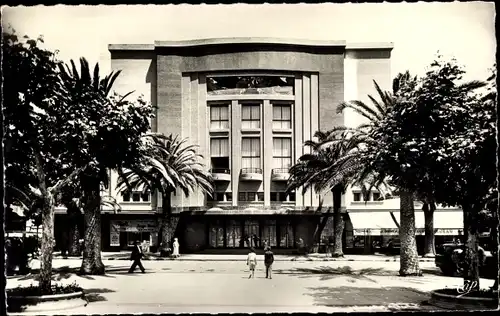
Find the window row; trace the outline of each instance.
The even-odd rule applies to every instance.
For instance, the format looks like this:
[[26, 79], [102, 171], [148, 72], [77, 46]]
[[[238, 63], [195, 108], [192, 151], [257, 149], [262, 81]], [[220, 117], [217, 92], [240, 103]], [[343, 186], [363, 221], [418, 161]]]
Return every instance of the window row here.
[[[260, 104], [252, 104], [246, 103], [242, 106], [241, 129], [257, 129], [261, 127], [260, 110]], [[291, 118], [291, 105], [287, 104], [275, 104], [273, 107], [273, 116], [272, 129], [292, 129]], [[210, 129], [229, 129], [229, 109], [228, 105], [210, 105]]]
[[[241, 144], [241, 168], [260, 169], [261, 167], [261, 145], [259, 137], [243, 137]], [[275, 137], [273, 140], [273, 169], [287, 169], [291, 167], [292, 163], [292, 149], [291, 138], [283, 137]], [[229, 137], [224, 137], [222, 138], [211, 138], [210, 143], [210, 149], [211, 165], [212, 169], [229, 169]]]
[[132, 192], [126, 191], [122, 192], [121, 193], [123, 202], [149, 202], [150, 200], [150, 193], [148, 192], [144, 193], [141, 191], [134, 191]]
[[[238, 192], [238, 201], [253, 202], [264, 202], [264, 192]], [[270, 192], [270, 200], [273, 202], [295, 202], [295, 192], [288, 193], [282, 192]], [[211, 196], [207, 196], [207, 200], [210, 201], [227, 202], [231, 202], [233, 197], [231, 192], [216, 192]]]
[[[384, 197], [378, 192], [372, 192], [368, 197], [368, 201], [380, 201], [384, 199]], [[353, 192], [353, 201], [357, 202], [364, 201], [363, 196], [361, 192]]]

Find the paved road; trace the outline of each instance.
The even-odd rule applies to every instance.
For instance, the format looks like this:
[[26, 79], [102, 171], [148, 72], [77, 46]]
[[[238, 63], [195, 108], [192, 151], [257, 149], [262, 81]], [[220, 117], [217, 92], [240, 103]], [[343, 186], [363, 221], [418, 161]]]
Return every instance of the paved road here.
[[[141, 313], [216, 312], [320, 312], [377, 310], [375, 306], [385, 305], [378, 310], [390, 310], [391, 304], [408, 308], [431, 308], [419, 305], [428, 299], [427, 292], [433, 289], [460, 286], [462, 279], [439, 276], [432, 263], [421, 263], [421, 268], [427, 273], [422, 277], [410, 277], [402, 278], [396, 275], [400, 264], [396, 262], [279, 262], [274, 267], [275, 273], [272, 280], [266, 279], [262, 264], [257, 269], [255, 279], [247, 279], [248, 271], [242, 262], [197, 262], [151, 261], [144, 263], [148, 273], [128, 274], [129, 261], [105, 261], [107, 268], [107, 276], [79, 276], [74, 274], [72, 270], [78, 268], [81, 260], [54, 260], [55, 273], [54, 280], [66, 284], [76, 281], [80, 285], [85, 288], [90, 302], [87, 307], [64, 311], [64, 314]], [[9, 278], [7, 288], [15, 287], [20, 284], [28, 285], [35, 281], [29, 276], [22, 278]], [[493, 280], [483, 280], [482, 287], [492, 286]], [[359, 307], [345, 307], [354, 305]]]

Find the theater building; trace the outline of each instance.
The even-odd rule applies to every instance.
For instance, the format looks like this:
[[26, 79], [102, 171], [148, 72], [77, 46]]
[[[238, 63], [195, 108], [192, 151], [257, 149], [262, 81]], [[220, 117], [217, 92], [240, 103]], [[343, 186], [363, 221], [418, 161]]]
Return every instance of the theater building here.
[[[183, 252], [193, 252], [211, 249], [243, 249], [248, 246], [261, 247], [264, 241], [277, 249], [293, 249], [299, 237], [308, 245], [318, 243], [311, 238], [322, 215], [332, 210], [333, 202], [331, 195], [320, 197], [313, 192], [285, 194], [288, 169], [307, 149], [303, 148], [304, 141], [311, 139], [317, 130], [325, 131], [348, 123], [350, 113], [338, 114], [335, 109], [344, 100], [363, 99], [374, 93], [373, 79], [384, 89], [391, 89], [391, 58], [392, 43], [351, 43], [344, 41], [318, 41], [260, 38], [223, 38], [185, 41], [158, 41], [147, 44], [109, 44], [112, 70], [123, 70], [113, 86], [121, 94], [134, 91], [152, 102], [157, 108], [156, 116], [151, 123], [153, 131], [186, 137], [189, 144], [198, 145], [206, 166], [214, 176], [216, 192], [212, 199], [196, 191], [187, 198], [180, 191], [171, 198], [177, 225], [175, 236], [179, 238]], [[102, 223], [103, 250], [125, 249], [135, 240], [149, 240], [154, 247], [158, 242], [158, 218], [161, 213], [161, 197], [138, 192], [122, 193], [115, 191], [117, 175], [113, 175], [109, 194], [114, 195], [123, 207], [120, 213], [103, 210]], [[346, 215], [345, 247], [356, 248], [354, 240], [364, 239], [374, 228], [361, 219], [375, 208], [391, 218], [387, 209], [379, 206], [385, 202], [357, 205], [353, 198], [357, 194], [350, 191], [343, 199], [343, 212], [356, 214], [352, 216]], [[333, 227], [331, 219], [324, 231], [322, 240], [332, 234]], [[389, 229], [394, 227], [389, 221], [376, 223]]]

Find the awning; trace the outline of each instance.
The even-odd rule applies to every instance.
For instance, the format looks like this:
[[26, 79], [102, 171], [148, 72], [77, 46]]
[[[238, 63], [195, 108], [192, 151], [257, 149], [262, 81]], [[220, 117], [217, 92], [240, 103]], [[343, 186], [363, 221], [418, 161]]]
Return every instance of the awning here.
[[[368, 212], [352, 212], [348, 213], [351, 220], [354, 235], [370, 235], [374, 236], [387, 235], [398, 235], [399, 231], [390, 214], [391, 213], [386, 211], [372, 212]], [[435, 235], [459, 235], [459, 230], [463, 230], [463, 212], [460, 210], [455, 210], [451, 211], [438, 211], [434, 213], [434, 227]], [[425, 235], [425, 219], [423, 211], [415, 211], [415, 219], [416, 235]], [[398, 224], [400, 223], [400, 212], [393, 212], [395, 218]]]
[[[353, 235], [383, 235], [398, 234], [398, 229], [396, 225], [391, 217], [390, 212], [351, 212], [353, 213], [348, 213], [353, 227]], [[398, 216], [395, 217], [398, 219]]]
[[[433, 223], [434, 225], [435, 235], [458, 235], [458, 231], [461, 230], [463, 231], [463, 212], [460, 210], [454, 210], [452, 211], [438, 211], [434, 212], [434, 218]], [[416, 235], [425, 235], [425, 216], [423, 211], [415, 211], [415, 219]], [[394, 213], [399, 224], [400, 219], [400, 215], [399, 211]]]

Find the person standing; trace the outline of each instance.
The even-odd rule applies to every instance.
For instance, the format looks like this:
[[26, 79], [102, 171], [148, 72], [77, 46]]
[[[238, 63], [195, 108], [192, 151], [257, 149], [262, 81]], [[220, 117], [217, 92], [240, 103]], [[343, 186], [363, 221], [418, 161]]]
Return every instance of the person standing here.
[[140, 246], [140, 242], [137, 240], [132, 251], [130, 260], [134, 260], [128, 272], [129, 273], [133, 273], [135, 269], [138, 265], [141, 270], [143, 274], [144, 272], [145, 274], [145, 269], [142, 264], [141, 259], [143, 256], [143, 252]]
[[254, 278], [255, 266], [256, 268], [257, 262], [257, 257], [254, 249], [250, 247], [250, 251], [247, 258], [247, 265], [249, 266], [250, 274], [248, 278]]
[[176, 258], [180, 256], [179, 249], [179, 245], [180, 247], [178, 240], [178, 238], [174, 238], [173, 246], [173, 250], [172, 255], [175, 259]]
[[264, 256], [264, 261], [266, 269], [266, 278], [272, 279], [272, 265], [274, 261], [274, 255], [272, 251], [270, 246], [268, 246], [265, 251]]

